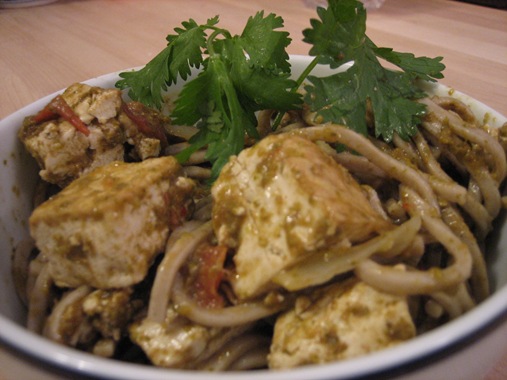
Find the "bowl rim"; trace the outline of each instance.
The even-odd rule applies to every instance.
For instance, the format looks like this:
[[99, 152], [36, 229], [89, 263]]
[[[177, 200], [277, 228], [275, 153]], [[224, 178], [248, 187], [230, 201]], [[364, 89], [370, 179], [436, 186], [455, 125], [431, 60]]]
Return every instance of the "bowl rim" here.
[[[94, 355], [61, 345], [29, 331], [19, 324], [0, 314], [0, 343], [26, 355], [62, 369], [82, 375], [105, 376], [114, 379], [137, 379], [141, 378], [164, 379], [170, 376], [174, 379], [198, 379], [213, 380], [233, 378], [248, 379], [258, 378], [260, 372], [266, 380], [290, 379], [294, 380], [314, 378], [325, 379], [340, 379], [369, 376], [415, 365], [429, 357], [441, 354], [475, 336], [480, 336], [491, 326], [499, 321], [507, 320], [507, 284], [504, 284], [485, 300], [462, 316], [435, 329], [414, 338], [397, 346], [352, 359], [331, 363], [315, 365], [280, 371], [265, 370], [241, 372], [222, 372], [214, 373], [162, 368], [151, 366], [122, 362], [98, 357]], [[507, 122], [507, 118], [474, 98], [439, 83], [425, 83], [425, 90], [433, 92], [446, 93], [472, 103], [500, 122]], [[62, 89], [29, 104], [0, 121], [0, 132], [6, 126], [20, 121], [24, 117], [45, 104], [57, 94], [63, 91]], [[82, 82], [87, 84], [99, 86], [112, 85], [119, 77], [119, 73], [131, 69], [127, 69], [102, 75]], [[307, 65], [312, 57], [303, 55], [290, 55], [291, 65]]]

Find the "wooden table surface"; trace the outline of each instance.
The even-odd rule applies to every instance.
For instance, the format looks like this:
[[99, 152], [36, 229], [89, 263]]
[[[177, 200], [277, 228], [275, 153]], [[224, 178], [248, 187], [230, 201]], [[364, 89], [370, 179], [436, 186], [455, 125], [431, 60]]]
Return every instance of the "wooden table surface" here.
[[[248, 17], [262, 9], [282, 16], [293, 40], [288, 50], [292, 54], [308, 54], [308, 45], [302, 42], [301, 31], [309, 26], [309, 17], [315, 17], [315, 9], [307, 5], [307, 0], [126, 0], [122, 1], [104, 0], [68, 0], [35, 7], [0, 10], [0, 120], [33, 101], [76, 82], [119, 70], [144, 64], [165, 46], [165, 36], [183, 21], [193, 17], [198, 23], [219, 14], [222, 25], [236, 34], [240, 33]], [[377, 45], [427, 56], [443, 56], [447, 68], [442, 83], [469, 94], [507, 116], [507, 12], [449, 0], [386, 0], [383, 8], [368, 13], [367, 33]], [[33, 363], [27, 362], [6, 348], [0, 348], [0, 379], [55, 379], [58, 375]], [[504, 359], [492, 370], [488, 380], [507, 378], [507, 342]]]

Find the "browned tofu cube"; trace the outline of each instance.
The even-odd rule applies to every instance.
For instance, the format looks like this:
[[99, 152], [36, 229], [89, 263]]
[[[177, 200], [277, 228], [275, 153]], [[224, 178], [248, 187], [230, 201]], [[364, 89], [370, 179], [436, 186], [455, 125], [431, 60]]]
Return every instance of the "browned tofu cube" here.
[[184, 208], [191, 196], [194, 185], [193, 181], [183, 176], [181, 167], [173, 157], [160, 157], [137, 163], [115, 162], [96, 169], [74, 181], [59, 193], [35, 209], [29, 221], [32, 235], [42, 253], [47, 256], [51, 275], [59, 286], [76, 287], [85, 284], [98, 288], [111, 288], [129, 286], [142, 280], [156, 255], [162, 251], [171, 228], [182, 222]]

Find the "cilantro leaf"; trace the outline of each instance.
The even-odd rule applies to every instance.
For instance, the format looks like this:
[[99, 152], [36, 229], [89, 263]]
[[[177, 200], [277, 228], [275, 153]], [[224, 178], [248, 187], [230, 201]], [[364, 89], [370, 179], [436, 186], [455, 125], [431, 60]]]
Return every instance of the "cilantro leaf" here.
[[[182, 22], [183, 28], [175, 28], [177, 34], [167, 36], [168, 46], [164, 49], [154, 58], [138, 71], [121, 72], [119, 75], [122, 79], [116, 83], [116, 87], [122, 89], [129, 89], [128, 95], [131, 99], [139, 101], [149, 106], [156, 108], [160, 108], [163, 102], [162, 92], [166, 90], [168, 86], [177, 82], [178, 76], [186, 80], [191, 73], [191, 67], [199, 68], [203, 61], [202, 52], [206, 42], [204, 28], [191, 19], [187, 22]], [[217, 23], [217, 18], [208, 20], [206, 26], [212, 26]]]
[[[311, 19], [311, 28], [303, 30], [304, 41], [313, 45], [309, 53], [317, 56], [320, 63], [324, 63], [336, 68], [348, 62], [353, 64], [345, 71], [323, 78], [308, 77], [310, 84], [305, 87], [306, 93], [305, 100], [324, 120], [344, 124], [361, 133], [367, 133], [366, 120], [367, 105], [370, 104], [374, 120], [376, 137], [381, 137], [386, 141], [391, 141], [395, 133], [406, 139], [416, 133], [418, 124], [425, 111], [425, 106], [417, 103], [416, 99], [425, 96], [424, 92], [418, 88], [416, 81], [420, 79], [433, 81], [443, 77], [442, 71], [445, 67], [441, 62], [442, 58], [415, 57], [412, 53], [401, 53], [389, 48], [379, 48], [366, 36], [366, 11], [361, 2], [354, 0], [329, 0], [327, 9], [319, 7], [317, 11], [320, 20]], [[383, 67], [378, 58], [383, 59], [399, 67], [403, 71], [394, 71]]]
[[218, 58], [211, 57], [208, 68], [213, 78], [211, 89], [216, 100], [216, 109], [223, 122], [223, 126], [218, 134], [208, 142], [207, 156], [213, 164], [212, 181], [216, 178], [231, 155], [238, 154], [244, 147], [245, 130], [254, 130], [255, 126], [254, 122], [255, 118], [248, 111], [244, 109], [240, 103], [236, 89], [229, 75], [229, 71], [225, 62]]
[[442, 71], [446, 68], [441, 62], [443, 58], [439, 57], [432, 58], [426, 57], [415, 57], [415, 55], [411, 53], [407, 53], [397, 52], [390, 48], [379, 48], [373, 45], [372, 47], [378, 57], [380, 57], [392, 63], [411, 75], [415, 78], [433, 82], [437, 79], [443, 78]]
[[197, 126], [200, 130], [189, 142], [191, 146], [177, 156], [182, 161], [187, 160], [190, 154], [201, 148], [207, 148], [206, 156], [212, 163], [212, 180], [217, 177], [222, 167], [232, 155], [238, 154], [244, 147], [245, 134], [257, 138], [255, 112], [262, 109], [273, 108], [285, 111], [296, 108], [302, 103], [301, 96], [290, 91], [296, 85], [293, 80], [289, 79], [290, 71], [289, 57], [285, 50], [290, 41], [287, 33], [274, 30], [283, 26], [283, 19], [272, 14], [265, 16], [263, 12], [259, 12], [249, 19], [241, 35], [232, 37], [229, 32], [218, 28], [209, 28], [213, 30], [206, 42], [206, 50], [210, 55], [202, 61], [203, 69], [195, 78], [184, 85], [175, 103], [175, 107], [171, 115], [174, 123]]
[[[252, 54], [245, 55], [246, 44], [242, 37], [232, 39], [223, 45], [222, 55], [229, 57], [230, 61], [230, 76], [244, 103], [241, 103], [253, 111], [264, 109], [271, 109], [286, 110], [293, 109], [297, 104], [301, 103], [300, 95], [289, 92], [295, 85], [295, 81], [289, 79], [290, 73], [280, 70], [276, 61], [280, 55], [286, 55], [284, 48], [281, 54], [277, 54], [273, 53], [271, 61], [265, 60], [260, 66], [251, 61], [261, 61], [250, 48]], [[282, 61], [282, 65], [286, 65], [290, 68], [288, 57]], [[264, 49], [260, 48], [261, 54], [264, 54]]]
[[249, 58], [251, 63], [256, 67], [266, 70], [280, 70], [283, 72], [290, 72], [289, 56], [285, 49], [290, 44], [291, 40], [288, 32], [280, 31], [276, 31], [276, 29], [283, 27], [283, 19], [273, 14], [264, 17], [264, 12], [260, 11], [254, 16], [249, 18], [240, 38], [241, 44]]
[[362, 46], [365, 38], [366, 22], [366, 12], [362, 4], [355, 0], [344, 0], [340, 1], [329, 1], [327, 9], [321, 7], [317, 8], [317, 13], [321, 20], [313, 19], [310, 20], [312, 28], [303, 30], [303, 41], [313, 45], [309, 51], [310, 55], [319, 57], [322, 64], [329, 64], [333, 69], [345, 63], [354, 59], [356, 49]]
[[[176, 107], [173, 116], [177, 120], [187, 120], [187, 111], [196, 112], [199, 118], [198, 126], [200, 131], [190, 139], [190, 148], [179, 154], [178, 159], [185, 159], [193, 152], [207, 145], [206, 157], [213, 162], [212, 173], [212, 181], [216, 178], [230, 156], [238, 153], [243, 149], [245, 129], [255, 129], [254, 120], [242, 106], [239, 101], [238, 94], [230, 77], [226, 62], [218, 55], [212, 55], [207, 62], [207, 68], [194, 80], [185, 85], [176, 103]], [[188, 107], [187, 97], [192, 97], [194, 94], [199, 96], [193, 99], [191, 110]], [[197, 95], [196, 91], [202, 91]]]
[[207, 70], [204, 70], [199, 73], [197, 77], [190, 81], [186, 82], [174, 103], [175, 107], [171, 115], [174, 123], [184, 125], [193, 125], [203, 118], [207, 118], [210, 113], [208, 101], [212, 97], [209, 93], [211, 82], [210, 76]]
[[[150, 107], [159, 108], [163, 101], [161, 91], [166, 91], [169, 75], [169, 71], [166, 63], [171, 54], [171, 48], [168, 47], [161, 51], [161, 52], [139, 71], [128, 71], [118, 74], [122, 79], [116, 82], [116, 87], [120, 89], [129, 89], [128, 94], [131, 99], [139, 101]], [[152, 75], [156, 72], [156, 76]]]
[[[305, 102], [311, 105], [312, 109], [317, 112], [324, 120], [346, 125], [353, 125], [355, 130], [366, 135], [367, 129], [365, 116], [366, 114], [366, 102], [358, 102], [359, 97], [355, 88], [348, 83], [349, 78], [349, 74], [345, 73], [337, 73], [337, 74], [324, 78], [312, 76], [308, 77], [311, 86], [306, 86]], [[350, 78], [355, 79], [353, 74]]]

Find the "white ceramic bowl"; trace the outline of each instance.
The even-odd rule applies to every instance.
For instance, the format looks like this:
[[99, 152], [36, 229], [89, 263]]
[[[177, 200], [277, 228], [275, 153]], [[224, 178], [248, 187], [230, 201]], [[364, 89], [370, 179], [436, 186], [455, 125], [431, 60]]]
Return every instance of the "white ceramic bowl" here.
[[[497, 226], [487, 253], [488, 266], [493, 282], [493, 294], [477, 307], [463, 316], [443, 326], [396, 347], [355, 359], [325, 365], [313, 366], [286, 371], [264, 371], [218, 374], [163, 369], [147, 366], [128, 364], [101, 358], [56, 344], [25, 329], [24, 325], [26, 312], [15, 292], [11, 272], [11, 258], [14, 247], [28, 237], [27, 220], [31, 211], [30, 202], [37, 173], [35, 163], [24, 151], [17, 137], [17, 132], [25, 116], [36, 113], [56, 94], [51, 94], [0, 121], [0, 207], [1, 211], [0, 230], [0, 343], [9, 349], [37, 359], [68, 372], [70, 377], [78, 374], [117, 379], [201, 379], [210, 380], [239, 379], [292, 380], [368, 378], [395, 378], [400, 376], [410, 379], [446, 379], [450, 378], [469, 379], [480, 379], [499, 360], [507, 345], [504, 338], [507, 334], [507, 252], [507, 229], [502, 220]], [[464, 94], [454, 91], [453, 96], [458, 97], [470, 105], [479, 118], [487, 118], [490, 124], [497, 127], [506, 122], [507, 118]], [[90, 80], [89, 84], [105, 87], [113, 87], [118, 77], [118, 73], [113, 73]], [[291, 56], [293, 71], [296, 75], [310, 62], [309, 57]], [[427, 84], [427, 90], [439, 94], [449, 94], [449, 89], [440, 85]], [[315, 74], [327, 74], [329, 69], [317, 68]]]

